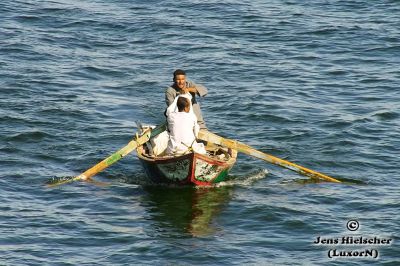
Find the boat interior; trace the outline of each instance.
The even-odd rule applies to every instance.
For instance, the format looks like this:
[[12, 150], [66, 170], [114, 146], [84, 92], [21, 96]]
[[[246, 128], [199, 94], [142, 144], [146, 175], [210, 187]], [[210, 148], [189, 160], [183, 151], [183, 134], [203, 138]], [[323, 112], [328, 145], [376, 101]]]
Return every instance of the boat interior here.
[[[234, 150], [219, 146], [215, 145], [211, 145], [205, 144], [206, 152], [207, 152], [206, 156], [215, 159], [222, 161], [227, 161], [231, 159], [232, 158], [236, 158], [238, 153]], [[166, 152], [165, 151], [161, 153], [157, 154], [154, 153], [153, 148], [151, 142], [147, 142], [146, 144], [138, 148], [138, 152], [143, 156], [154, 159], [158, 158], [159, 159], [164, 159], [177, 157], [179, 156], [166, 154]], [[185, 153], [178, 155], [181, 156], [193, 152], [189, 150]]]
[[[137, 151], [143, 156], [152, 159], [164, 159], [173, 158], [194, 152], [189, 149], [186, 153], [177, 155], [170, 155], [166, 153], [166, 149], [168, 142], [168, 134], [166, 131], [153, 138], [142, 146], [138, 147]], [[207, 153], [206, 155], [207, 157], [221, 161], [228, 161], [231, 159], [236, 159], [237, 155], [237, 151], [217, 145], [212, 143], [209, 143], [199, 140], [196, 141], [203, 143], [205, 147]], [[142, 126], [140, 131], [143, 132], [152, 127], [150, 126], [146, 127]]]

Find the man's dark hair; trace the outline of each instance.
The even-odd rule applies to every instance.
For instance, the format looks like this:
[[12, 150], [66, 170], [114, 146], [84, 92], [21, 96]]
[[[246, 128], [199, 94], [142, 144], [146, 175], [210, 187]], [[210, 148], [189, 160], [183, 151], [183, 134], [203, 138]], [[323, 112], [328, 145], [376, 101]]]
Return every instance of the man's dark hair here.
[[185, 71], [181, 69], [178, 69], [174, 71], [173, 75], [174, 81], [176, 77], [178, 75], [186, 75]]
[[179, 112], [185, 111], [183, 110], [187, 107], [190, 107], [189, 100], [185, 97], [179, 97], [177, 101], [177, 105]]

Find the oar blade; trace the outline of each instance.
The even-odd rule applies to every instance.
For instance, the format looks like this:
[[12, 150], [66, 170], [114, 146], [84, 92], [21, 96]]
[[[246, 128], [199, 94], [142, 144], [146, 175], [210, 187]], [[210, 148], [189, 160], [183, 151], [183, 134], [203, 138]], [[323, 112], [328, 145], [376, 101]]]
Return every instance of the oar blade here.
[[49, 187], [53, 187], [65, 184], [79, 180], [76, 178], [78, 177], [70, 176], [65, 176], [61, 177], [54, 177], [50, 179], [46, 182], [46, 186]]

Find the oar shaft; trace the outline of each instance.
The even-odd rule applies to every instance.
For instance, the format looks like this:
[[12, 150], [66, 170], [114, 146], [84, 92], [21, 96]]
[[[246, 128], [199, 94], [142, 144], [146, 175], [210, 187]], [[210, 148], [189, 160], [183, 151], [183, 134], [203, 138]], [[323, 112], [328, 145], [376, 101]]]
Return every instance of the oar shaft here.
[[140, 136], [131, 141], [125, 146], [118, 151], [114, 153], [94, 166], [87, 170], [83, 173], [77, 176], [70, 178], [63, 178], [59, 180], [52, 180], [47, 186], [52, 187], [68, 183], [79, 180], [86, 180], [97, 174], [118, 161], [134, 150], [139, 146], [143, 145], [153, 137], [154, 137], [166, 130], [166, 125], [165, 123], [151, 130], [148, 130]]
[[243, 143], [233, 140], [223, 138], [217, 135], [207, 131], [199, 131], [199, 138], [206, 141], [226, 147], [234, 149], [238, 151], [249, 155], [266, 161], [271, 163], [288, 169], [307, 176], [318, 179], [323, 179], [331, 182], [335, 182], [340, 183], [341, 181], [323, 174], [304, 167], [276, 157], [262, 152], [255, 149]]
[[237, 143], [238, 151], [242, 152], [257, 158], [262, 159], [276, 165], [278, 165], [296, 172], [310, 177], [319, 179], [318, 178], [327, 180], [327, 181], [340, 183], [340, 181], [336, 179], [321, 173], [315, 171], [296, 164], [279, 158], [273, 156], [256, 150], [252, 149], [248, 146], [241, 143]]
[[83, 173], [76, 177], [76, 179], [80, 179], [85, 180], [90, 178], [98, 173], [102, 171], [106, 168], [110, 166], [134, 150], [138, 146], [136, 141], [130, 141], [126, 146], [111, 155], [94, 166], [87, 170]]
[[138, 138], [131, 141], [125, 146], [118, 151], [114, 153], [91, 168], [87, 170], [83, 173], [79, 175], [74, 178], [76, 180], [86, 180], [97, 174], [121, 159], [134, 150], [148, 141], [153, 137], [161, 133], [166, 130], [166, 124], [162, 124], [152, 130], [150, 130], [143, 134]]

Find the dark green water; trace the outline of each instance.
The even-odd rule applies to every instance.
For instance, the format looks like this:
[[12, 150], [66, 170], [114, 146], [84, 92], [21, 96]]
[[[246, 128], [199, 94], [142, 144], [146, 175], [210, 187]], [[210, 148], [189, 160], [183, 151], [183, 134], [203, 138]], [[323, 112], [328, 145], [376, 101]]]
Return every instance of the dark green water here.
[[[0, 265], [322, 265], [399, 265], [399, 217], [400, 83], [400, 3], [396, 1], [212, 1], [35, 1], [7, 1], [0, 2]], [[343, 184], [313, 183], [295, 173], [240, 154], [231, 176], [235, 180], [221, 187], [202, 189], [158, 187], [149, 185], [135, 154], [131, 154], [96, 177], [107, 185], [78, 182], [55, 188], [46, 188], [45, 183], [53, 177], [75, 176], [127, 144], [136, 132], [135, 121], [156, 124], [163, 120], [164, 91], [172, 80], [172, 72], [177, 68], [186, 68], [189, 78], [206, 86], [210, 92], [201, 102], [203, 114], [210, 130], [223, 136], [239, 140], [270, 154], [347, 181]], [[376, 244], [344, 245], [340, 240], [346, 236], [370, 238], [391, 239], [391, 245]], [[372, 249], [379, 257], [328, 257], [332, 250], [358, 252]], [[346, 225], [351, 220], [359, 221], [359, 229], [351, 232]], [[325, 244], [314, 244], [318, 237], [328, 239]]]

